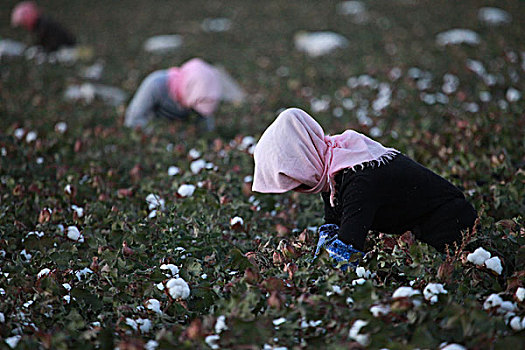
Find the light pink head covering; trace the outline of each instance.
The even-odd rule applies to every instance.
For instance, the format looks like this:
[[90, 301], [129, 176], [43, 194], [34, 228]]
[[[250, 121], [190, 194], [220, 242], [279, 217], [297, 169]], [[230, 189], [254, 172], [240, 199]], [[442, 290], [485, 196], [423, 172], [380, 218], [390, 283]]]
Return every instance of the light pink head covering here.
[[37, 20], [40, 15], [40, 11], [35, 3], [31, 1], [23, 1], [16, 5], [12, 12], [11, 19], [11, 24], [13, 27], [22, 26], [28, 30], [32, 30]]
[[[353, 168], [371, 161], [376, 161], [379, 165], [386, 162], [399, 152], [392, 148], [386, 148], [379, 143], [353, 130], [347, 130], [343, 134], [331, 136], [325, 135], [321, 126], [307, 113], [297, 108], [284, 110], [265, 131], [258, 142], [254, 153], [255, 163], [254, 180], [252, 189], [257, 192], [270, 193], [281, 193], [291, 190], [310, 193], [331, 191], [331, 203], [334, 207], [335, 185], [333, 178], [338, 171], [347, 168]], [[297, 189], [301, 185], [306, 185], [306, 189]]]
[[171, 96], [181, 103], [184, 107], [193, 109], [204, 116], [211, 115], [216, 110], [222, 95], [222, 86], [219, 73], [216, 68], [209, 64], [198, 58], [194, 58], [183, 64], [183, 66], [170, 68], [169, 73], [169, 88]]

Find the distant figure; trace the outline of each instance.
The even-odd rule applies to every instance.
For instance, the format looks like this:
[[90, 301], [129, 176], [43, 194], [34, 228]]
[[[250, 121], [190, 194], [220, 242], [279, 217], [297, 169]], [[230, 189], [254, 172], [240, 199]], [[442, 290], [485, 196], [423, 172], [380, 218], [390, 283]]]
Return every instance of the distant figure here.
[[262, 135], [255, 149], [254, 156], [255, 163], [253, 191], [265, 193], [282, 193], [290, 190], [309, 193], [321, 193], [325, 203], [325, 224], [320, 227], [317, 251], [324, 247], [337, 262], [349, 261], [353, 255], [363, 251], [369, 230], [399, 235], [410, 229], [416, 238], [443, 252], [447, 245], [454, 249], [453, 243], [461, 243], [462, 235], [461, 231], [473, 227], [477, 216], [475, 209], [466, 200], [462, 192], [448, 181], [394, 149], [385, 147], [379, 143], [353, 130], [346, 130], [343, 134], [330, 136], [325, 134], [321, 126], [309, 115], [300, 109], [292, 108], [281, 113]]
[[76, 42], [75, 37], [59, 24], [41, 13], [41, 11], [33, 1], [23, 1], [16, 5], [12, 12], [11, 21], [12, 26], [16, 27], [20, 26], [35, 34], [36, 38], [35, 44], [40, 46], [47, 52], [52, 52], [64, 47], [74, 46]]
[[171, 120], [178, 119], [186, 119], [192, 112], [197, 114], [206, 124], [206, 128], [210, 131], [214, 129], [214, 114], [221, 100], [227, 100], [238, 101], [242, 100], [244, 94], [234, 81], [224, 72], [198, 58], [193, 58], [179, 67], [173, 67], [169, 69], [156, 71], [147, 76], [142, 82], [126, 110], [125, 125], [129, 127], [144, 127], [154, 116], [165, 117]]

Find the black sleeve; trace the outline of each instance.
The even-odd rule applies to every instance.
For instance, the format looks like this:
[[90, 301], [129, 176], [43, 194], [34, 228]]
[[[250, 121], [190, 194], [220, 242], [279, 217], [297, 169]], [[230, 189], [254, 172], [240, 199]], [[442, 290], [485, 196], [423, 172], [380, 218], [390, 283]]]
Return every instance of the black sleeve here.
[[56, 22], [46, 17], [40, 17], [36, 25], [34, 30], [37, 37], [37, 44], [42, 46], [45, 51], [50, 52], [55, 51], [62, 47], [73, 46], [76, 41], [73, 35]]
[[373, 185], [370, 179], [364, 176], [354, 176], [346, 177], [341, 187], [342, 211], [340, 226], [339, 239], [345, 243], [350, 244], [355, 248], [359, 250], [364, 250], [364, 245], [367, 234], [372, 225], [377, 208], [376, 201], [374, 194]]
[[336, 208], [332, 207], [330, 203], [330, 193], [328, 192], [322, 192], [321, 195], [324, 202], [324, 208], [325, 216], [324, 214], [325, 224], [334, 224], [339, 226], [340, 224], [341, 218], [338, 214], [336, 210]]

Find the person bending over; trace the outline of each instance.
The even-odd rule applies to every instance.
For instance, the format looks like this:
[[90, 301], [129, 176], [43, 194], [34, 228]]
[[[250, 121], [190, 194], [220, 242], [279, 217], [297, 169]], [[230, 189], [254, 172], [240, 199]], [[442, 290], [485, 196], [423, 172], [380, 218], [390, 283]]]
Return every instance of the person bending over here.
[[148, 75], [139, 86], [126, 111], [124, 124], [129, 127], [137, 127], [144, 128], [153, 116], [164, 117], [171, 119], [186, 119], [191, 112], [195, 112], [206, 122], [206, 126], [209, 131], [214, 130], [214, 119], [213, 115], [222, 97], [222, 85], [220, 72], [213, 66], [198, 58], [193, 58], [179, 67], [173, 67], [169, 69], [156, 71]]
[[13, 27], [22, 27], [34, 34], [36, 38], [35, 45], [41, 46], [45, 52], [52, 52], [64, 47], [70, 47], [75, 45], [76, 41], [74, 36], [58, 23], [52, 19], [42, 14], [41, 11], [33, 1], [23, 1], [16, 5], [12, 12], [11, 19], [11, 23]]
[[282, 193], [290, 190], [308, 193], [321, 193], [325, 206], [325, 224], [319, 228], [319, 238], [316, 255], [322, 247], [338, 262], [353, 260], [352, 255], [363, 251], [367, 234], [371, 230], [398, 235], [410, 230], [416, 238], [443, 252], [448, 244], [453, 249], [453, 243], [461, 241], [463, 230], [473, 227], [477, 213], [458, 188], [440, 176], [394, 149], [386, 147], [362, 134], [350, 129], [339, 135], [325, 135], [323, 129], [310, 115], [300, 109], [292, 108], [282, 112], [263, 134], [255, 149], [254, 156], [255, 164], [253, 190], [262, 193]]

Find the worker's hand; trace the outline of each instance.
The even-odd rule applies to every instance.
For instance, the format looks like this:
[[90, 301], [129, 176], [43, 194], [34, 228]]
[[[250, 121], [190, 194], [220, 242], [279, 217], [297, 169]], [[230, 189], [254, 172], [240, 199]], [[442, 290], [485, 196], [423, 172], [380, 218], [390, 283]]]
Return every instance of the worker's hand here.
[[350, 244], [346, 244], [340, 240], [336, 238], [328, 243], [325, 248], [331, 258], [332, 258], [338, 263], [343, 263], [340, 267], [342, 271], [346, 271], [349, 267], [353, 268], [357, 267], [359, 263], [359, 259], [364, 253], [354, 248]]
[[319, 227], [319, 238], [316, 250], [314, 256], [314, 258], [320, 254], [321, 248], [325, 248], [326, 244], [330, 242], [332, 240], [336, 238], [339, 231], [339, 229], [338, 225], [332, 224], [326, 224]]

